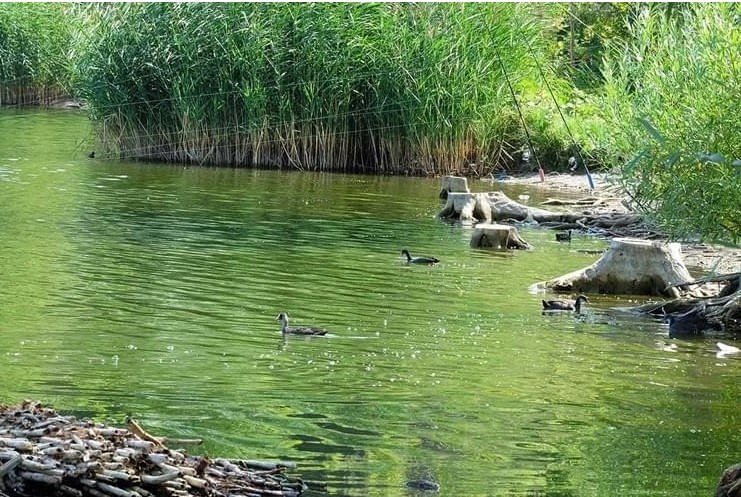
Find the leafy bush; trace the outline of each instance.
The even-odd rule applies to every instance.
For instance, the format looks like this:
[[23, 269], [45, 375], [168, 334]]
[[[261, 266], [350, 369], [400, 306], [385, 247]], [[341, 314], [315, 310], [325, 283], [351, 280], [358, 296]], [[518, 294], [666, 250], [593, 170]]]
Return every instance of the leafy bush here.
[[613, 46], [605, 65], [605, 85], [602, 100], [605, 120], [612, 133], [609, 147], [616, 154], [632, 157], [621, 169], [623, 186], [633, 195], [643, 210], [676, 236], [701, 235], [713, 240], [737, 240], [741, 234], [741, 208], [738, 202], [741, 180], [737, 159], [741, 156], [741, 115], [738, 111], [739, 90], [741, 82], [741, 34], [738, 4], [686, 4], [681, 14], [669, 18], [656, 6], [644, 6], [632, 22], [630, 41]]

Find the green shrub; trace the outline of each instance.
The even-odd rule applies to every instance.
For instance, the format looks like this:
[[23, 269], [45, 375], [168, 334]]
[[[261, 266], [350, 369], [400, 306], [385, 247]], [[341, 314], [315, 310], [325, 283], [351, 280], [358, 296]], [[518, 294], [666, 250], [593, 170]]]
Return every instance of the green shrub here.
[[605, 66], [605, 84], [602, 102], [607, 125], [612, 132], [609, 147], [615, 154], [631, 157], [621, 169], [623, 185], [644, 209], [675, 236], [701, 235], [713, 240], [737, 240], [741, 234], [741, 211], [738, 200], [741, 189], [741, 171], [734, 161], [741, 156], [741, 115], [738, 111], [739, 90], [741, 83], [741, 31], [737, 4], [687, 4], [680, 14], [670, 18], [656, 5], [644, 7], [631, 23], [631, 41], [613, 47]]

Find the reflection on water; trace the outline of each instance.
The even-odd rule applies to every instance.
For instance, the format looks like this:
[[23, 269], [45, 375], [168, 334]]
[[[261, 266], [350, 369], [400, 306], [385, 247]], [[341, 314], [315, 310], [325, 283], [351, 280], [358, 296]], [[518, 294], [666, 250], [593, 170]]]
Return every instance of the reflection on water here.
[[[129, 412], [154, 433], [206, 439], [204, 450], [232, 457], [296, 460], [300, 476], [317, 481], [314, 495], [387, 496], [426, 495], [409, 483], [424, 480], [440, 484], [439, 495], [695, 495], [710, 492], [722, 468], [737, 461], [736, 398], [740, 364], [734, 356], [715, 357], [715, 343], [670, 341], [665, 324], [616, 311], [642, 300], [592, 295], [585, 316], [541, 314], [540, 296], [528, 293], [528, 285], [592, 263], [605, 242], [575, 235], [571, 244], [556, 244], [552, 231], [520, 230], [535, 249], [502, 255], [468, 249], [471, 227], [436, 221], [438, 180], [216, 169], [88, 160], [80, 142], [87, 134], [84, 119], [73, 113], [0, 112], [0, 227], [3, 231], [0, 342], [4, 383], [0, 399], [9, 403], [34, 397], [62, 409], [120, 424]], [[296, 323], [327, 327], [328, 337], [281, 337], [277, 313], [287, 310]], [[438, 266], [407, 266], [399, 256], [402, 248], [440, 258]], [[548, 195], [535, 185], [509, 189], [510, 196], [529, 195], [532, 205]], [[472, 182], [473, 190], [492, 189], [490, 183]]]

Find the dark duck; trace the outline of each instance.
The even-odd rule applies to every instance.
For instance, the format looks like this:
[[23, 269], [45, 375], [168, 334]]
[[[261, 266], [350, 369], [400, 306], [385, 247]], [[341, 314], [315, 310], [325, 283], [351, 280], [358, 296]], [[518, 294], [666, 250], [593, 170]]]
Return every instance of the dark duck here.
[[543, 309], [550, 311], [574, 311], [580, 314], [582, 305], [589, 302], [588, 298], [584, 295], [580, 294], [575, 301], [557, 300], [542, 300]]
[[400, 254], [405, 257], [405, 262], [413, 264], [425, 264], [429, 265], [436, 264], [440, 262], [437, 258], [424, 256], [412, 257], [407, 249], [403, 249]]
[[326, 329], [308, 326], [289, 326], [289, 318], [286, 312], [281, 312], [276, 319], [281, 322], [281, 331], [283, 335], [289, 334], [291, 335], [314, 336], [321, 336], [327, 334], [328, 331]]
[[555, 238], [556, 236], [556, 241], [561, 242], [569, 242], [570, 244], [571, 240], [572, 230], [569, 230], [565, 233], [556, 233]]
[[695, 307], [686, 312], [677, 314], [668, 314], [664, 313], [669, 326], [669, 334], [670, 338], [685, 338], [700, 337], [704, 335], [704, 332], [709, 330], [716, 331], [721, 331], [722, 327], [719, 323], [711, 322], [706, 315], [707, 302], [703, 301], [701, 305]]

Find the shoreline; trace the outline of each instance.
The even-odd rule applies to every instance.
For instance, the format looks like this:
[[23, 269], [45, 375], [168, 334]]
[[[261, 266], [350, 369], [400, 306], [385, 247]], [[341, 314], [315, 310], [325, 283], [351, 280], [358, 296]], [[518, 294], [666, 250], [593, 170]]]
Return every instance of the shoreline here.
[[[536, 187], [549, 191], [563, 191], [573, 195], [581, 193], [590, 196], [613, 200], [612, 206], [619, 209], [629, 212], [623, 203], [624, 198], [617, 184], [611, 179], [611, 175], [604, 173], [591, 173], [595, 186], [594, 191], [590, 188], [586, 174], [547, 173], [543, 183], [537, 173], [529, 173], [524, 175], [510, 176], [497, 181], [504, 184], [525, 185]], [[729, 247], [718, 244], [683, 242], [676, 242], [681, 244], [681, 249], [683, 261], [694, 278], [699, 278], [712, 273], [719, 274], [729, 274], [741, 271], [741, 247]], [[664, 239], [669, 240], [668, 236]]]

